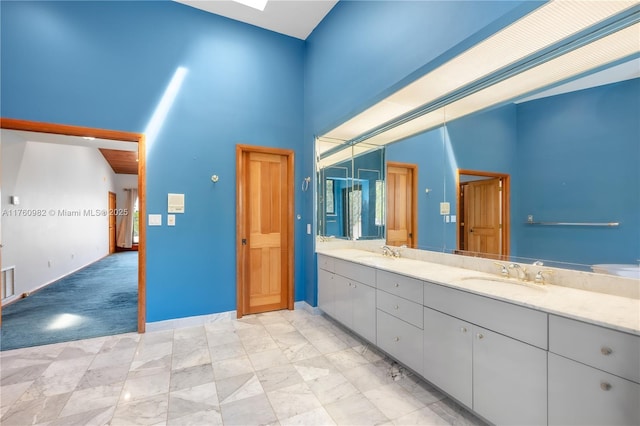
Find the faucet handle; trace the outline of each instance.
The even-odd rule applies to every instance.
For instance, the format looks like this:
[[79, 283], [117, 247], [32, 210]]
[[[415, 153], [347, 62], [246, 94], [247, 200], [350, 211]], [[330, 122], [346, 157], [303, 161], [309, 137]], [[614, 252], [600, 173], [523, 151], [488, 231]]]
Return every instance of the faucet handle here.
[[538, 270], [534, 278], [535, 283], [545, 284], [545, 274], [551, 275], [555, 272], [553, 270], [545, 269], [540, 269], [542, 270]]
[[509, 272], [506, 266], [503, 264], [496, 262], [494, 262], [495, 265], [501, 268], [500, 273], [504, 276], [509, 276]]

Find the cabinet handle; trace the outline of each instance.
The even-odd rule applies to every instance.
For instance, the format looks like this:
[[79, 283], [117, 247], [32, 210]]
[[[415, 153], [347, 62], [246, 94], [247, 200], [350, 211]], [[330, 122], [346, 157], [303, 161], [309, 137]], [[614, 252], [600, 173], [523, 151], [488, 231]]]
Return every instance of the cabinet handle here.
[[395, 283], [395, 285], [394, 285], [396, 288], [399, 287], [399, 283]]
[[395, 342], [399, 342], [400, 338], [399, 337], [395, 337], [394, 340]]
[[398, 310], [400, 308], [398, 307], [400, 306], [396, 305], [395, 304], [394, 309]]
[[600, 386], [603, 391], [609, 391], [612, 387], [612, 385], [610, 383], [606, 382], [601, 382]]
[[613, 352], [611, 348], [604, 346], [602, 347], [601, 348], [601, 353], [606, 356], [610, 355]]
[[460, 330], [462, 333], [466, 333], [468, 331], [466, 327], [461, 327]]
[[478, 339], [483, 339], [484, 337], [485, 336], [481, 333], [478, 333], [477, 336]]
[[357, 288], [357, 284], [353, 284], [353, 288]]

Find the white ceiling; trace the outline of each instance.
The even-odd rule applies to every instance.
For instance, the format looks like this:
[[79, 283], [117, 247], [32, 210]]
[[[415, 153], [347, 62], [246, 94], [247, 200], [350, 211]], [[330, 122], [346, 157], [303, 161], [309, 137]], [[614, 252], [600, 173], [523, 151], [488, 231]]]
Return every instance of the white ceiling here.
[[269, 0], [263, 12], [234, 1], [222, 0], [174, 0], [174, 1], [215, 14], [300, 39], [305, 40], [339, 0]]

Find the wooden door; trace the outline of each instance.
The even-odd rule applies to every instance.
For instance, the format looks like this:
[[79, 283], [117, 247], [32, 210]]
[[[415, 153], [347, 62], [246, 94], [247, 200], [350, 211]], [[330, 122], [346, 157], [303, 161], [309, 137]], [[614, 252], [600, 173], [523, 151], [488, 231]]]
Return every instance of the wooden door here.
[[238, 224], [238, 318], [242, 315], [289, 308], [293, 308], [293, 152], [285, 150], [238, 146], [237, 158]]
[[116, 249], [116, 217], [115, 213], [116, 207], [116, 194], [112, 192], [109, 192], [108, 197], [109, 219], [108, 223], [109, 231], [109, 254], [115, 253]]
[[501, 198], [500, 193], [502, 180], [498, 178], [488, 179], [464, 183], [462, 187], [464, 202], [464, 239], [465, 245], [464, 250], [477, 253], [492, 255], [502, 255], [502, 246], [501, 229], [502, 225], [501, 210]]
[[405, 245], [408, 247], [416, 247], [417, 237], [417, 165], [391, 162], [387, 162], [387, 218], [386, 222], [387, 230], [387, 244], [395, 246]]

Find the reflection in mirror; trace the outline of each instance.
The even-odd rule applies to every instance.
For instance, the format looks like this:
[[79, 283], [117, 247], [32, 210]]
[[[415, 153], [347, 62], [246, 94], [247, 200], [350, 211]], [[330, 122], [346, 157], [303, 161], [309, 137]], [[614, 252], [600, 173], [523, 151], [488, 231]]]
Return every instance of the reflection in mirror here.
[[[331, 237], [354, 240], [363, 239], [383, 239], [385, 226], [384, 215], [384, 187], [383, 172], [384, 148], [374, 149], [363, 145], [358, 148], [365, 153], [358, 155], [350, 155], [348, 159], [334, 164], [323, 162], [318, 172], [318, 234], [323, 237]], [[344, 149], [352, 152], [352, 146]]]
[[506, 174], [458, 169], [458, 189], [456, 198], [458, 223], [457, 230], [458, 241], [456, 254], [468, 254], [501, 260], [509, 258], [510, 236], [510, 222], [509, 218], [510, 206], [510, 176]]
[[[464, 250], [471, 255], [480, 255], [484, 251], [465, 245], [464, 207], [457, 204], [459, 188], [467, 179], [457, 176], [460, 168], [484, 173], [508, 175], [512, 181], [507, 195], [512, 207], [504, 213], [504, 225], [510, 228], [510, 238], [503, 242], [503, 254], [516, 261], [531, 262], [540, 260], [549, 265], [600, 272], [613, 269], [605, 266], [623, 264], [632, 267], [640, 257], [640, 129], [637, 118], [640, 113], [640, 80], [635, 72], [630, 78], [576, 91], [543, 93], [536, 98], [522, 99], [468, 116], [386, 146], [384, 157], [386, 162], [410, 163], [417, 165], [417, 226], [415, 248], [449, 252]], [[440, 215], [440, 203], [450, 203], [449, 215]], [[632, 68], [640, 69], [640, 62], [636, 59]], [[571, 225], [548, 225], [559, 223]]]
[[[391, 163], [393, 196], [388, 194], [387, 235], [388, 241], [398, 242], [412, 234], [414, 246], [421, 249], [499, 257], [528, 262], [541, 261], [548, 265], [595, 271], [640, 270], [640, 119], [640, 47], [637, 36], [640, 26], [637, 5], [611, 2], [611, 8], [601, 9], [588, 2], [545, 2], [539, 9], [438, 66], [323, 136], [340, 138], [360, 156], [362, 141], [385, 147], [386, 169]], [[395, 163], [413, 164], [417, 180], [417, 226], [410, 226], [410, 215], [403, 226], [395, 223], [397, 217], [405, 217], [398, 205]], [[503, 176], [485, 197], [482, 180], [465, 181], [465, 170], [476, 176]], [[472, 235], [484, 231], [486, 217], [476, 217], [476, 213], [499, 217], [490, 224], [494, 231], [480, 238]], [[502, 40], [519, 39], [518, 46], [506, 52]], [[520, 37], [530, 31], [543, 32], [550, 38]], [[589, 19], [576, 23], [575, 6]], [[479, 51], [489, 54], [494, 59], [478, 61]], [[470, 210], [469, 195], [480, 208]], [[404, 113], [387, 106], [404, 105]], [[543, 31], [538, 15], [547, 17]]]

